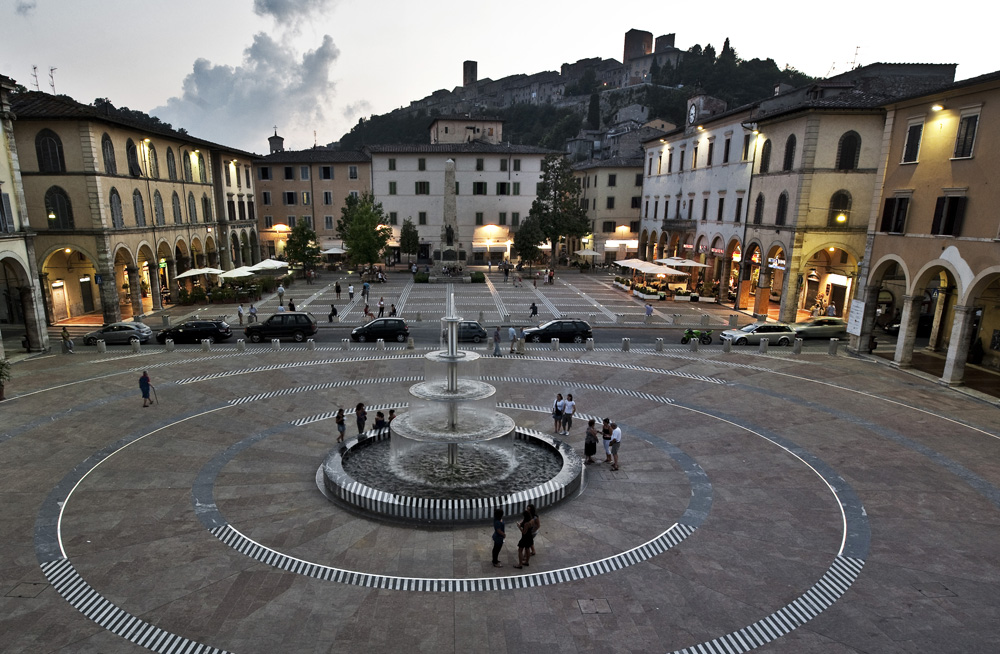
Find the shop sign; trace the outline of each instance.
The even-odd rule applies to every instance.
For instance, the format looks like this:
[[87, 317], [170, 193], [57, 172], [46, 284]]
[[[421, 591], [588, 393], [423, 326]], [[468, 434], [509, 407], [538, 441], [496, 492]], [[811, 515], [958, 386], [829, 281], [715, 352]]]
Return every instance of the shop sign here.
[[687, 250], [691, 250], [695, 248], [694, 247], [693, 244], [692, 244], [687, 243], [683, 244], [683, 249]]
[[704, 253], [708, 251], [708, 249], [706, 245], [702, 245], [699, 247], [699, 251], [702, 253]]
[[714, 255], [724, 255], [725, 252], [724, 249], [718, 248], [711, 248], [710, 252]]
[[95, 274], [94, 279], [95, 283], [99, 285], [102, 283], [102, 275], [100, 274]]
[[768, 267], [774, 269], [785, 270], [785, 260], [778, 258], [768, 258]]

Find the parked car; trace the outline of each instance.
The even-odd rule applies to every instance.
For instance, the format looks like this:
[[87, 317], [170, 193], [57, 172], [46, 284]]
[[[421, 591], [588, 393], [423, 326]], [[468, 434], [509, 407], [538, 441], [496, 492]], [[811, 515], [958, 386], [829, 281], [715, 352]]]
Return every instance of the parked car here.
[[143, 323], [131, 322], [116, 322], [86, 334], [83, 338], [84, 345], [96, 345], [98, 340], [103, 340], [108, 344], [126, 344], [136, 339], [141, 343], [147, 343], [152, 336], [152, 329]]
[[592, 327], [584, 320], [556, 319], [542, 324], [537, 327], [528, 328], [524, 330], [526, 342], [537, 342], [550, 341], [555, 338], [562, 342], [582, 343], [592, 336]]
[[846, 336], [847, 323], [844, 319], [835, 317], [827, 317], [821, 316], [809, 319], [801, 323], [797, 323], [793, 326], [798, 337], [803, 339], [808, 338], [842, 338]]
[[351, 333], [351, 339], [357, 342], [375, 341], [379, 339], [405, 342], [409, 334], [409, 329], [404, 320], [400, 318], [377, 318], [362, 326], [353, 329]]
[[742, 328], [726, 330], [721, 334], [721, 338], [730, 340], [737, 345], [750, 345], [759, 344], [762, 338], [767, 338], [770, 344], [784, 346], [790, 345], [797, 336], [791, 325], [780, 323], [752, 323]]
[[[457, 338], [458, 342], [468, 342], [479, 343], [487, 340], [488, 336], [487, 330], [477, 321], [462, 321], [458, 323]], [[447, 330], [442, 330], [442, 339], [447, 338]]]
[[213, 342], [225, 340], [232, 336], [232, 331], [229, 324], [221, 320], [190, 320], [173, 327], [159, 331], [156, 336], [156, 340], [162, 344], [168, 339], [172, 339], [177, 343], [199, 343], [204, 339]]
[[301, 342], [318, 331], [318, 325], [316, 320], [309, 312], [280, 312], [273, 315], [264, 321], [248, 325], [245, 329], [246, 338], [252, 342], [257, 343], [265, 339], [291, 339], [297, 342]]

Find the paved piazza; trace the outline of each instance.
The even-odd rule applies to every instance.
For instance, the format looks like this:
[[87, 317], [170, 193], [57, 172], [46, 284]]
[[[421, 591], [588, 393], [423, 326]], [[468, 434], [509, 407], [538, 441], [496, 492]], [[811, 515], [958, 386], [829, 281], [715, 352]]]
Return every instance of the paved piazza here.
[[[490, 566], [491, 525], [425, 529], [372, 519], [331, 504], [317, 488], [316, 471], [336, 439], [332, 411], [364, 401], [372, 417], [379, 408], [405, 409], [409, 386], [423, 378], [423, 349], [297, 346], [197, 349], [92, 352], [19, 362], [10, 401], [0, 404], [0, 451], [3, 463], [0, 652], [43, 652], [366, 652], [687, 652], [691, 653], [1000, 652], [996, 616], [1000, 595], [1000, 421], [996, 405], [875, 362], [842, 354], [704, 350], [634, 343], [628, 353], [598, 339], [597, 348], [531, 346], [524, 357], [482, 358], [479, 373], [497, 388], [497, 405], [523, 428], [552, 432], [549, 407], [556, 392], [573, 392], [579, 413], [567, 442], [582, 451], [586, 417], [611, 417], [624, 427], [620, 472], [602, 463], [586, 467], [583, 492], [542, 513], [532, 565], [517, 571], [514, 516], [509, 516], [501, 569]], [[576, 288], [564, 284], [545, 297], [580, 302], [576, 311], [613, 319], [617, 310], [594, 304]], [[406, 289], [409, 310], [443, 308], [443, 286]], [[136, 379], [149, 369], [160, 403], [143, 410]], [[488, 298], [460, 297], [460, 309], [504, 311], [493, 288]]]

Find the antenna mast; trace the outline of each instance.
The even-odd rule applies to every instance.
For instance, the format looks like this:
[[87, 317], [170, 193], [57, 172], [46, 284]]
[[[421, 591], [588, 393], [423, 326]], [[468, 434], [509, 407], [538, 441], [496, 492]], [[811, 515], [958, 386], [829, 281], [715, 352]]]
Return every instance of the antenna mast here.
[[57, 94], [56, 93], [55, 89], [54, 76], [54, 72], [58, 69], [55, 67], [49, 67], [49, 77], [51, 90], [53, 95]]
[[37, 73], [37, 65], [32, 65], [32, 75], [34, 87], [36, 91], [40, 91]]

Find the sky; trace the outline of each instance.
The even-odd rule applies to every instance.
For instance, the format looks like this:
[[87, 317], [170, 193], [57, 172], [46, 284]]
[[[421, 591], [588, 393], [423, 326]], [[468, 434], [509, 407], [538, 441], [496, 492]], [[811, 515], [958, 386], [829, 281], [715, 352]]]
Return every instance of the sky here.
[[335, 142], [363, 117], [392, 111], [439, 90], [460, 86], [463, 60], [477, 60], [479, 77], [497, 79], [514, 74], [558, 70], [562, 64], [590, 57], [622, 59], [624, 33], [633, 28], [659, 35], [675, 33], [678, 48], [712, 44], [718, 52], [727, 37], [741, 59], [768, 58], [820, 78], [876, 62], [958, 64], [956, 80], [999, 70], [998, 55], [986, 46], [994, 39], [990, 20], [969, 21], [942, 5], [900, 7], [897, 3], [845, 0], [835, 3], [772, 2], [761, 4], [720, 0], [710, 3], [599, 2], [592, 0], [510, 0], [500, 3], [435, 0], [0, 0], [0, 73], [33, 90], [32, 66], [37, 66], [38, 90], [52, 92], [48, 70], [53, 68], [55, 91], [87, 104], [105, 96], [116, 106], [142, 110], [204, 139], [251, 152], [267, 153], [267, 139], [276, 128], [290, 151]]

